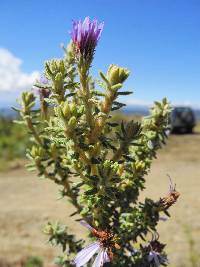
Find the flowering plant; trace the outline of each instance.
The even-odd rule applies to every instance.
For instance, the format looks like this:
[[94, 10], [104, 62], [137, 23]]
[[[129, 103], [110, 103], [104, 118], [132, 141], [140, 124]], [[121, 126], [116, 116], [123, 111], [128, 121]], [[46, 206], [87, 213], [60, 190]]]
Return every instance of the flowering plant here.
[[[149, 171], [152, 160], [167, 137], [168, 120], [171, 107], [166, 99], [155, 103], [148, 117], [143, 118], [140, 123], [133, 121], [117, 123], [112, 120], [113, 111], [125, 106], [117, 100], [121, 96], [128, 95], [132, 92], [122, 90], [123, 85], [129, 74], [128, 70], [113, 64], [108, 68], [107, 74], [100, 72], [100, 80], [94, 80], [90, 74], [90, 70], [96, 47], [103, 29], [103, 23], [87, 18], [83, 21], [74, 21], [71, 33], [72, 40], [65, 50], [64, 59], [53, 59], [45, 63], [44, 77], [35, 83], [40, 100], [40, 110], [37, 109], [36, 98], [33, 91], [22, 93], [20, 114], [31, 135], [32, 148], [28, 150], [27, 155], [31, 162], [28, 166], [30, 170], [38, 169], [38, 175], [50, 179], [61, 187], [61, 197], [67, 197], [74, 206], [74, 213], [70, 216], [75, 216], [89, 231], [90, 238], [95, 240], [86, 247], [83, 240], [77, 239], [74, 234], [69, 233], [67, 227], [59, 224], [48, 223], [45, 229], [51, 243], [62, 246], [63, 256], [58, 257], [57, 262], [63, 266], [92, 266], [96, 267], [105, 266], [151, 266], [168, 265], [167, 257], [164, 251], [164, 246], [159, 240], [156, 227], [161, 218], [160, 214], [164, 213], [169, 217], [169, 207], [175, 203], [179, 195], [174, 186], [170, 184], [170, 190], [166, 196], [157, 200], [145, 199], [144, 203], [138, 202], [139, 195], [145, 184], [145, 176]], [[97, 85], [103, 88], [97, 91]], [[150, 233], [153, 238], [148, 238]]]

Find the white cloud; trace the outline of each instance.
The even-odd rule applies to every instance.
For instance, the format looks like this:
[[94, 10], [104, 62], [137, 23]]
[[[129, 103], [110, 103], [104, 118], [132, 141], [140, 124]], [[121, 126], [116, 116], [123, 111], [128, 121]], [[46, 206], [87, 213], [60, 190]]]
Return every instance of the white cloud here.
[[0, 48], [0, 92], [18, 92], [24, 90], [30, 89], [33, 84], [38, 77], [39, 77], [39, 73], [38, 71], [34, 71], [30, 73], [26, 73], [21, 70], [21, 68], [22, 60], [14, 56], [11, 52], [6, 49], [2, 48]]

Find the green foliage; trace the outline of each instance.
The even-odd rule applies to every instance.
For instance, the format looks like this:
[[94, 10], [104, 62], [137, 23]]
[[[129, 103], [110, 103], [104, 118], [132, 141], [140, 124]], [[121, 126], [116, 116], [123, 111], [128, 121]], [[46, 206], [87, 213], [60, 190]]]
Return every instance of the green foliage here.
[[26, 267], [43, 267], [43, 263], [42, 259], [36, 256], [32, 256], [30, 257], [26, 260], [26, 261], [23, 266]]
[[193, 267], [198, 267], [200, 265], [200, 261], [199, 258], [200, 254], [196, 247], [195, 248], [196, 243], [192, 234], [192, 230], [189, 225], [184, 225], [184, 230], [188, 243], [187, 241], [189, 248], [189, 256], [190, 266]]
[[11, 118], [7, 118], [2, 116], [1, 118], [0, 116], [0, 153], [1, 165], [5, 167], [6, 167], [8, 163], [14, 159], [19, 158], [23, 158], [25, 153], [28, 142], [27, 130], [25, 126], [23, 125], [15, 124]]
[[67, 227], [58, 223], [53, 223], [55, 224], [49, 223], [45, 226], [44, 231], [44, 233], [50, 236], [49, 241], [50, 243], [51, 241], [52, 245], [60, 245], [62, 248], [63, 252], [67, 250], [66, 249], [71, 253], [71, 252], [75, 252], [80, 249], [81, 249], [81, 245], [83, 245], [83, 243], [81, 240], [77, 241], [75, 241], [74, 235], [70, 234], [67, 233]]
[[[29, 91], [22, 94], [20, 115], [29, 129], [32, 144], [32, 148], [27, 150], [27, 155], [30, 160], [29, 169], [38, 171], [38, 175], [50, 179], [61, 187], [61, 196], [66, 197], [74, 206], [76, 211], [70, 216], [78, 216], [97, 229], [105, 230], [112, 233], [121, 249], [112, 248], [115, 257], [109, 266], [153, 266], [154, 262], [148, 260], [148, 256], [152, 249], [152, 244], [156, 244], [160, 250], [160, 258], [165, 257], [164, 246], [157, 241], [149, 240], [149, 233], [157, 234], [156, 229], [161, 212], [168, 214], [167, 210], [176, 200], [173, 194], [176, 189], [160, 201], [158, 196], [157, 200], [146, 199], [143, 204], [138, 201], [140, 192], [145, 188], [145, 176], [149, 171], [152, 161], [156, 156], [157, 150], [164, 144], [167, 137], [168, 120], [171, 107], [165, 98], [160, 102], [155, 102], [148, 117], [143, 118], [140, 122], [133, 120], [129, 121], [115, 122], [112, 117], [114, 110], [118, 110], [125, 105], [117, 100], [122, 95], [127, 95], [131, 92], [122, 90], [123, 84], [130, 74], [127, 69], [112, 64], [105, 75], [100, 71], [100, 80], [97, 85], [103, 88], [99, 90], [89, 72], [89, 67], [75, 60], [75, 52], [72, 42], [65, 51], [64, 59], [51, 60], [46, 63], [44, 74], [51, 84], [51, 94], [45, 100], [48, 105], [46, 109], [35, 109], [35, 95]], [[83, 242], [70, 233], [66, 227], [59, 224], [48, 223], [44, 231], [50, 236], [49, 241], [54, 245], [61, 245], [64, 254], [56, 259], [59, 264], [65, 266], [73, 266], [72, 260], [75, 255], [83, 246]], [[165, 202], [165, 209], [161, 204]], [[165, 260], [160, 263], [166, 265]]]

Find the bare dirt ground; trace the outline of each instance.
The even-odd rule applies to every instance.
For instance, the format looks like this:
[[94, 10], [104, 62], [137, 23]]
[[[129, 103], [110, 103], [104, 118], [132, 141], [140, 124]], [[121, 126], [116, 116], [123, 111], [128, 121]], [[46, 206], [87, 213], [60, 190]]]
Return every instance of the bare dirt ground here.
[[[42, 257], [45, 263], [52, 263], [54, 256], [59, 254], [59, 249], [51, 248], [50, 244], [46, 243], [47, 238], [42, 232], [42, 227], [49, 221], [54, 221], [58, 220], [69, 225], [69, 229], [78, 233], [82, 236], [84, 235], [82, 227], [78, 223], [74, 223], [68, 216], [72, 211], [72, 207], [68, 204], [66, 200], [57, 200], [58, 196], [58, 188], [50, 181], [38, 178], [33, 174], [28, 173], [25, 169], [19, 169], [10, 171], [6, 173], [0, 173], [0, 258], [13, 262], [26, 255], [36, 255]], [[167, 249], [170, 261], [170, 267], [181, 267], [200, 266], [200, 262], [192, 265], [192, 261], [196, 261], [200, 255], [200, 159], [200, 131], [192, 135], [174, 135], [170, 136], [167, 146], [162, 149], [159, 153], [158, 158], [154, 161], [151, 172], [147, 178], [147, 188], [143, 193], [143, 197], [151, 197], [158, 200], [160, 196], [165, 195], [168, 189], [168, 179], [166, 174], [170, 174], [177, 185], [177, 189], [181, 194], [180, 198], [177, 204], [171, 208], [171, 218], [165, 222], [160, 222], [159, 228], [160, 232], [160, 239], [168, 244]]]

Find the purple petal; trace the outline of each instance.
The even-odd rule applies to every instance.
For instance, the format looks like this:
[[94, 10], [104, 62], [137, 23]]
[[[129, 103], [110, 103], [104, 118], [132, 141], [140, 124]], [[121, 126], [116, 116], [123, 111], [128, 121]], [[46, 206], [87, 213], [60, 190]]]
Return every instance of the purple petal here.
[[82, 221], [81, 219], [80, 224], [90, 230], [93, 230], [94, 228], [88, 224], [88, 223], [83, 220]]
[[86, 17], [82, 24], [83, 32], [85, 33], [89, 31], [90, 24], [90, 20], [89, 17]]
[[83, 266], [84, 264], [88, 262], [95, 253], [101, 248], [99, 242], [94, 242], [83, 249], [77, 254], [74, 260], [74, 262], [76, 266], [77, 267]]
[[48, 84], [49, 84], [49, 81], [46, 77], [42, 76], [41, 76], [39, 80], [39, 83]]
[[169, 262], [169, 261], [166, 256], [159, 255], [160, 262], [163, 263], [168, 264]]
[[72, 39], [77, 48], [77, 54], [78, 56], [82, 55], [86, 61], [92, 61], [93, 56], [95, 49], [96, 46], [100, 38], [103, 29], [104, 23], [99, 23], [96, 19], [92, 21], [89, 17], [85, 17], [84, 21], [78, 20], [80, 21], [73, 21], [72, 26], [73, 27], [71, 32], [70, 33]]
[[161, 216], [159, 218], [160, 221], [167, 221], [169, 219], [167, 217]]
[[[45, 88], [40, 88], [34, 85], [32, 88], [33, 91], [41, 97], [46, 98], [48, 98], [51, 92], [50, 88], [48, 87], [51, 85], [49, 80], [47, 79], [43, 76], [42, 76], [37, 80], [35, 81], [38, 83], [43, 84], [43, 87]], [[47, 88], [44, 87], [44, 85], [47, 85]]]
[[104, 250], [103, 261], [103, 263], [110, 262], [110, 259], [106, 250]]
[[99, 252], [92, 266], [93, 267], [101, 267], [103, 263], [104, 249], [102, 248]]
[[158, 260], [158, 256], [155, 252], [154, 257], [154, 261], [156, 265], [156, 267], [159, 267], [160, 265], [159, 258]]
[[153, 252], [149, 252], [148, 259], [149, 263], [150, 262], [154, 259], [154, 253]]
[[153, 251], [151, 251], [148, 256], [148, 260], [149, 262], [154, 261], [154, 262], [156, 266], [157, 267], [161, 266], [160, 265], [160, 262], [158, 257], [159, 255], [159, 254]]

